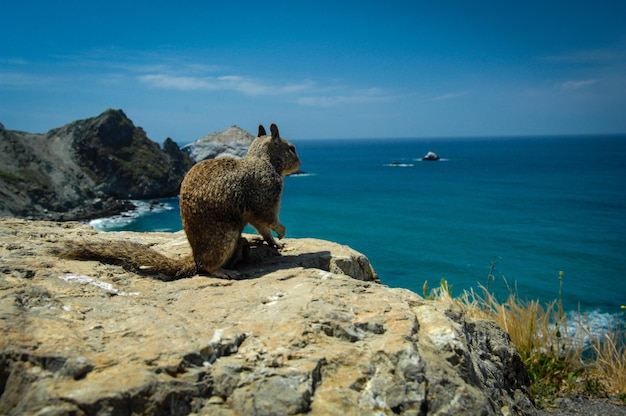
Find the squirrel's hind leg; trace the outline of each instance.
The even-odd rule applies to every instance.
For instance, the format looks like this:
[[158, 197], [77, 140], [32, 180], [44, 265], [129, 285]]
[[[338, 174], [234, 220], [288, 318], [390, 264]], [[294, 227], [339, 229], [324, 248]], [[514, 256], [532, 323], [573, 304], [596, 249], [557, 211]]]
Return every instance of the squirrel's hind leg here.
[[210, 237], [205, 239], [194, 248], [194, 258], [199, 270], [205, 271], [209, 273], [213, 273], [226, 264], [232, 258], [236, 251], [238, 246], [240, 234], [237, 230], [232, 230], [219, 233], [214, 231], [210, 233]]

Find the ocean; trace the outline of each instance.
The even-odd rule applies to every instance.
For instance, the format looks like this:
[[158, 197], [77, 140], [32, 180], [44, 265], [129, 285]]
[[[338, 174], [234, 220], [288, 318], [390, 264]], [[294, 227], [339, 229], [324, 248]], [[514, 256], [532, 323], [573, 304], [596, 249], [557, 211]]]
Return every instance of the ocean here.
[[[297, 147], [305, 174], [285, 178], [280, 218], [287, 229], [287, 237], [310, 237], [330, 240], [350, 246], [368, 257], [385, 285], [409, 289], [421, 295], [426, 280], [430, 288], [438, 286], [441, 279], [447, 279], [454, 295], [486, 285], [503, 301], [512, 290], [519, 298], [547, 302], [558, 299], [560, 288], [559, 274], [562, 270], [562, 299], [565, 309], [603, 316], [623, 316], [626, 300], [626, 135], [598, 136], [435, 139], [291, 140]], [[131, 214], [92, 221], [92, 225], [102, 230], [175, 231], [182, 229], [177, 197], [152, 206], [146, 201], [137, 201], [139, 209]], [[421, 161], [430, 150], [442, 157], [439, 161]]]

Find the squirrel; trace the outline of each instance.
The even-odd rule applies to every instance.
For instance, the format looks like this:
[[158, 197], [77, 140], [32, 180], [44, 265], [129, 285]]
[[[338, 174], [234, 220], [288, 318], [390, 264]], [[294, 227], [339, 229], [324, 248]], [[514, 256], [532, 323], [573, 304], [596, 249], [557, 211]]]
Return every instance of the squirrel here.
[[192, 276], [201, 271], [220, 276], [218, 269], [228, 263], [239, 247], [242, 232], [247, 223], [252, 225], [269, 245], [277, 249], [283, 247], [272, 237], [272, 229], [281, 240], [287, 231], [278, 219], [284, 176], [297, 170], [301, 163], [294, 144], [280, 137], [278, 127], [273, 123], [270, 128], [271, 135], [267, 135], [263, 125], [259, 126], [258, 136], [251, 144], [246, 155], [241, 159], [224, 158], [200, 161], [191, 168], [181, 183], [180, 196], [180, 210], [183, 227], [192, 250], [191, 255], [181, 259], [169, 258], [146, 246], [127, 241], [111, 242], [88, 241], [80, 244], [74, 243], [60, 250], [60, 255], [66, 258], [86, 260], [97, 260], [122, 266], [128, 270], [149, 275], [160, 280], [169, 281]]

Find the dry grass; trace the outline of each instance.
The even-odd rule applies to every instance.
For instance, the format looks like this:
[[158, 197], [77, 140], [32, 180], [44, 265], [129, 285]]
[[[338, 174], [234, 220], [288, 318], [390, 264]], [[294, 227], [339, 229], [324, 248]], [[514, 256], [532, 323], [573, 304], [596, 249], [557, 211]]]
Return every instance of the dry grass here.
[[618, 327], [616, 330], [611, 329], [605, 334], [596, 337], [591, 344], [596, 357], [590, 372], [594, 376], [599, 380], [603, 380], [608, 391], [620, 394], [623, 399], [626, 399], [626, 334], [623, 329]]
[[[466, 291], [459, 297], [452, 297], [450, 285], [443, 279], [440, 286], [428, 292], [427, 285], [424, 285], [424, 292], [427, 298], [456, 303], [470, 316], [494, 320], [507, 331], [518, 350], [527, 368], [531, 381], [531, 390], [538, 404], [543, 407], [547, 405], [557, 396], [569, 392], [596, 397], [610, 395], [616, 395], [626, 404], [626, 334], [619, 323], [602, 333], [592, 332], [590, 321], [586, 315], [579, 313], [574, 317], [565, 313], [563, 309], [559, 291], [559, 298], [543, 306], [537, 301], [523, 301], [517, 298], [512, 291], [506, 301], [501, 302], [486, 288], [481, 286], [482, 295], [472, 291]], [[579, 328], [575, 331], [567, 331], [573, 327]], [[562, 274], [558, 277], [562, 284]]]

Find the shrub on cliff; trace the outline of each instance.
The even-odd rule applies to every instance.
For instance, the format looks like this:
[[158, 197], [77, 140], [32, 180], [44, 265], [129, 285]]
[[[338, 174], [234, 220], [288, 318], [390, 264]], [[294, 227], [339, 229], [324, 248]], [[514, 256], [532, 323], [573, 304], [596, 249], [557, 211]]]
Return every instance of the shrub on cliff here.
[[[546, 407], [557, 397], [564, 394], [580, 394], [591, 397], [602, 397], [611, 395], [626, 405], [626, 334], [623, 321], [618, 320], [605, 331], [593, 331], [589, 316], [579, 313], [575, 316], [564, 312], [560, 291], [557, 299], [543, 306], [536, 300], [523, 301], [511, 291], [506, 301], [501, 302], [486, 288], [481, 286], [482, 296], [472, 290], [464, 292], [460, 297], [452, 298], [450, 285], [443, 279], [440, 286], [428, 292], [427, 282], [424, 286], [424, 294], [427, 298], [441, 300], [459, 305], [467, 315], [496, 321], [509, 335], [516, 346], [526, 366], [531, 382], [531, 391], [539, 407]], [[559, 276], [560, 285], [564, 284], [562, 271]]]

